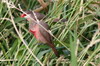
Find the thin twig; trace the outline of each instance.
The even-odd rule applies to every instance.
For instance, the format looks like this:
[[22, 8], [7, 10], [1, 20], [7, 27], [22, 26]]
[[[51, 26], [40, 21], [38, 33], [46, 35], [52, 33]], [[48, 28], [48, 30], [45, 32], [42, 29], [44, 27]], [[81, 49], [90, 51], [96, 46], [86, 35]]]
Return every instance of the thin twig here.
[[1, 63], [3, 61], [17, 61], [17, 59], [0, 59]]

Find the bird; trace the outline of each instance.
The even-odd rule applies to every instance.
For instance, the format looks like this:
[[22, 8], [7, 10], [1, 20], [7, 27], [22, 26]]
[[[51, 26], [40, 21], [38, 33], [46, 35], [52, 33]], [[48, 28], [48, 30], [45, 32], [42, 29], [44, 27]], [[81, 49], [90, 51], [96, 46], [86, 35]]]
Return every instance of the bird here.
[[[59, 56], [57, 49], [56, 49], [54, 44], [53, 41], [52, 37], [48, 31], [50, 30], [50, 29], [47, 23], [44, 23], [46, 22], [42, 20], [45, 16], [46, 15], [36, 12], [33, 13], [32, 11], [24, 11], [23, 15], [22, 13], [21, 16], [22, 18], [26, 18], [29, 22], [29, 32], [30, 32], [34, 35], [37, 40], [38, 41], [39, 41], [46, 44], [51, 47], [54, 53], [58, 58]], [[39, 20], [38, 22], [36, 19], [36, 18]]]

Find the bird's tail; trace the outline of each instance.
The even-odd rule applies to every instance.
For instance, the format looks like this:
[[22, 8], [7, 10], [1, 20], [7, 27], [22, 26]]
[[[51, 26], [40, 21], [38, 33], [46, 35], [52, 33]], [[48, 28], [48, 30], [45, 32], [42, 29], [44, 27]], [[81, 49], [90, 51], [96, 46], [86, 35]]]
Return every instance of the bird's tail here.
[[51, 45], [49, 42], [49, 45], [52, 49], [56, 56], [59, 57], [59, 56], [58, 52], [53, 43]]

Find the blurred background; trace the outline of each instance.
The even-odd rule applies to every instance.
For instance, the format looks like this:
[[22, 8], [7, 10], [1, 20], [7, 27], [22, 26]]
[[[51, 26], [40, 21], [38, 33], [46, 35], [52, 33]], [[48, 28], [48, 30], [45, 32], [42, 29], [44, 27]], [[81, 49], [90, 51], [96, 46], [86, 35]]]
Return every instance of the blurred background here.
[[[98, 0], [4, 0], [0, 1], [0, 65], [3, 66], [7, 66], [5, 65], [12, 66], [100, 66], [100, 1]], [[51, 34], [53, 35], [53, 41], [56, 47], [59, 52], [60, 57], [57, 58], [54, 54], [50, 47], [44, 44], [39, 45], [38, 42], [33, 35], [29, 32], [28, 27], [28, 21], [23, 18], [19, 17], [22, 13], [22, 11], [26, 11], [27, 10], [32, 10], [32, 11], [41, 13], [45, 15], [45, 17], [43, 20], [49, 25], [51, 30]], [[53, 20], [55, 19], [59, 19], [59, 20], [55, 22]], [[67, 20], [63, 22], [62, 19], [63, 19]]]

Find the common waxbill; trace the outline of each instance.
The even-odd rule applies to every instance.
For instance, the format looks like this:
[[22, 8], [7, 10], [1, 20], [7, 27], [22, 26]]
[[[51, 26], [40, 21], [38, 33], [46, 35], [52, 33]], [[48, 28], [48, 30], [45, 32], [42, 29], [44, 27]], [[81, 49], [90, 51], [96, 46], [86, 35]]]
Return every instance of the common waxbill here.
[[[42, 20], [41, 19], [46, 15], [40, 14], [40, 13], [37, 13], [35, 12], [35, 17], [32, 11], [25, 11], [26, 12], [21, 15], [21, 17], [23, 17], [26, 18], [29, 21], [29, 30], [31, 33], [34, 34], [35, 38], [39, 41], [41, 41], [43, 43], [47, 44], [48, 46], [50, 46], [54, 52], [55, 54], [58, 57], [59, 55], [58, 52], [55, 47], [52, 41], [52, 36], [46, 30], [49, 30], [49, 26]], [[39, 20], [39, 23], [38, 24], [36, 18], [35, 18], [36, 15], [37, 19]], [[42, 15], [40, 16], [40, 15]], [[47, 29], [45, 30], [45, 29]], [[42, 27], [43, 26], [43, 27]]]

